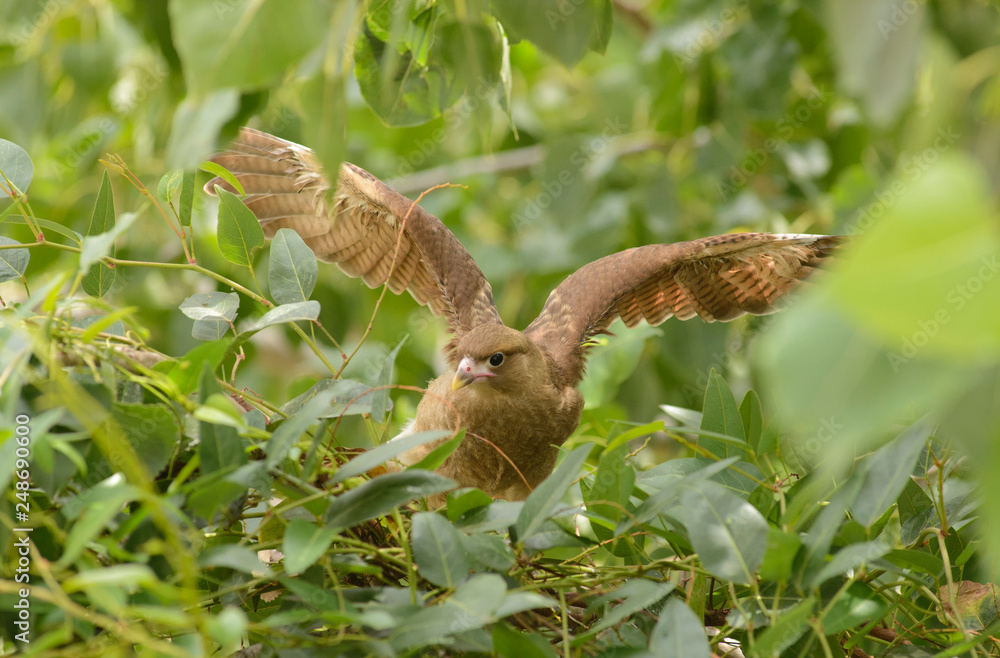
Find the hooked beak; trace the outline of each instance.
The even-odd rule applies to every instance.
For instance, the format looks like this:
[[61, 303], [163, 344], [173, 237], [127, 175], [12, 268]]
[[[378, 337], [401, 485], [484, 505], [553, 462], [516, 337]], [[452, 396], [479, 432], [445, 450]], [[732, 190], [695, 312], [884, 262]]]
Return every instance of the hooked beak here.
[[493, 377], [494, 373], [488, 370], [485, 363], [477, 362], [470, 357], [466, 357], [461, 360], [454, 377], [451, 390], [456, 391], [470, 384], [474, 383], [477, 379], [489, 377]]

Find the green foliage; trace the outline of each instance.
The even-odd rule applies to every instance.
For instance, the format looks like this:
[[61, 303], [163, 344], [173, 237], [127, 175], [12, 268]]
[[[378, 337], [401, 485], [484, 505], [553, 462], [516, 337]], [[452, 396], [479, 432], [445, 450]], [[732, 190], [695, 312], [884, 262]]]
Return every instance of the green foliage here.
[[[115, 211], [109, 176], [105, 171], [98, 197], [87, 233], [88, 237], [110, 232], [115, 226]], [[114, 281], [115, 271], [105, 263], [93, 263], [83, 279], [82, 284], [86, 293], [95, 297], [102, 297], [110, 288]], [[117, 234], [110, 234], [112, 244]], [[81, 268], [83, 262], [81, 256]], [[114, 250], [112, 245], [112, 256]]]
[[296, 232], [290, 229], [284, 228], [278, 230], [271, 244], [268, 281], [271, 294], [278, 304], [285, 304], [308, 301], [315, 286], [318, 274], [317, 262], [315, 256]]
[[253, 259], [254, 252], [264, 246], [265, 242], [264, 234], [257, 219], [236, 195], [216, 186], [216, 192], [219, 196], [218, 239], [219, 248], [225, 258], [233, 263], [249, 267]]
[[[159, 0], [147, 3], [8, 3], [0, 13], [0, 456], [2, 572], [0, 654], [225, 656], [248, 646], [261, 655], [709, 656], [738, 644], [746, 656], [997, 655], [996, 563], [1000, 536], [1000, 371], [997, 207], [1000, 63], [996, 56], [997, 7], [985, 2], [804, 1], [768, 2], [325, 2]], [[412, 415], [422, 384], [437, 373], [444, 326], [407, 298], [383, 295], [318, 265], [301, 236], [282, 228], [268, 246], [233, 177], [204, 160], [245, 123], [310, 146], [329, 173], [350, 159], [412, 196], [445, 181], [465, 184], [422, 199], [466, 244], [494, 286], [498, 306], [511, 326], [525, 327], [556, 283], [585, 262], [627, 247], [737, 230], [851, 234], [844, 256], [776, 317], [721, 325], [673, 322], [602, 338], [591, 352], [583, 424], [566, 445], [555, 472], [523, 502], [496, 501], [432, 473], [466, 438], [463, 432], [424, 432], [389, 441]], [[16, 614], [30, 587], [30, 645], [19, 642]], [[214, 201], [198, 189], [217, 174], [234, 187]], [[428, 457], [403, 471], [393, 458], [421, 444]]]

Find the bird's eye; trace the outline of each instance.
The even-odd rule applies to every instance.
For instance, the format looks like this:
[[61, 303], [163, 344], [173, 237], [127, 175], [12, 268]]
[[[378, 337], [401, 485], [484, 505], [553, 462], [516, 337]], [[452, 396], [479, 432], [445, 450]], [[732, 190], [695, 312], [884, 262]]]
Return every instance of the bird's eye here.
[[497, 352], [492, 355], [489, 359], [489, 364], [494, 367], [500, 366], [503, 363], [504, 357], [503, 353]]

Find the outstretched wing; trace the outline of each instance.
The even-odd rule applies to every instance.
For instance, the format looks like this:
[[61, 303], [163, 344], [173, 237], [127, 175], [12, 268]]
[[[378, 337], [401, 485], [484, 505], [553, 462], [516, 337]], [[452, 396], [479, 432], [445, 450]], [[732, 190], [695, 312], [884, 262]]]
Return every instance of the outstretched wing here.
[[[335, 263], [349, 276], [360, 277], [370, 288], [387, 284], [397, 295], [407, 289], [419, 304], [427, 305], [435, 315], [445, 317], [454, 336], [447, 352], [473, 327], [487, 323], [502, 323], [494, 303], [491, 287], [469, 253], [441, 221], [360, 168], [345, 162], [341, 167], [336, 190], [330, 194], [331, 184], [309, 148], [245, 127], [230, 148], [212, 159], [233, 173], [246, 190], [245, 204], [257, 216], [268, 239], [282, 228], [294, 229], [321, 260]], [[213, 194], [215, 185], [236, 192], [219, 177], [206, 184], [206, 190]]]
[[746, 313], [765, 314], [775, 310], [775, 303], [814, 269], [844, 239], [836, 236], [749, 234], [720, 235], [687, 242], [644, 246], [620, 252], [587, 264], [568, 277], [551, 293], [541, 312], [524, 333], [550, 355], [564, 385], [575, 385], [582, 378], [588, 340], [597, 334], [606, 333], [609, 325], [619, 316], [629, 328], [644, 319], [654, 327], [673, 315], [684, 321], [696, 315], [709, 322], [731, 320]]

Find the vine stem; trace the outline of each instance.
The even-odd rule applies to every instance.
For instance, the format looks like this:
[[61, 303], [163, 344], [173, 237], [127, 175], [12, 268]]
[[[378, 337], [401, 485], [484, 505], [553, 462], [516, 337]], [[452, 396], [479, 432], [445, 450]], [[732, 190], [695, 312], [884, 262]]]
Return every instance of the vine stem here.
[[563, 652], [564, 658], [571, 658], [572, 652], [569, 634], [568, 614], [565, 593], [564, 589], [559, 589], [559, 597], [561, 612], [561, 618], [563, 641]]
[[[946, 545], [944, 530], [939, 530], [934, 533], [937, 539], [944, 569], [944, 573], [946, 580], [946, 593], [951, 613], [944, 613], [947, 617], [951, 618], [957, 628], [962, 635], [964, 639], [968, 639], [968, 634], [958, 611], [957, 598], [957, 591], [952, 574], [952, 569], [950, 557], [948, 549]], [[944, 600], [941, 605], [944, 612]]]

